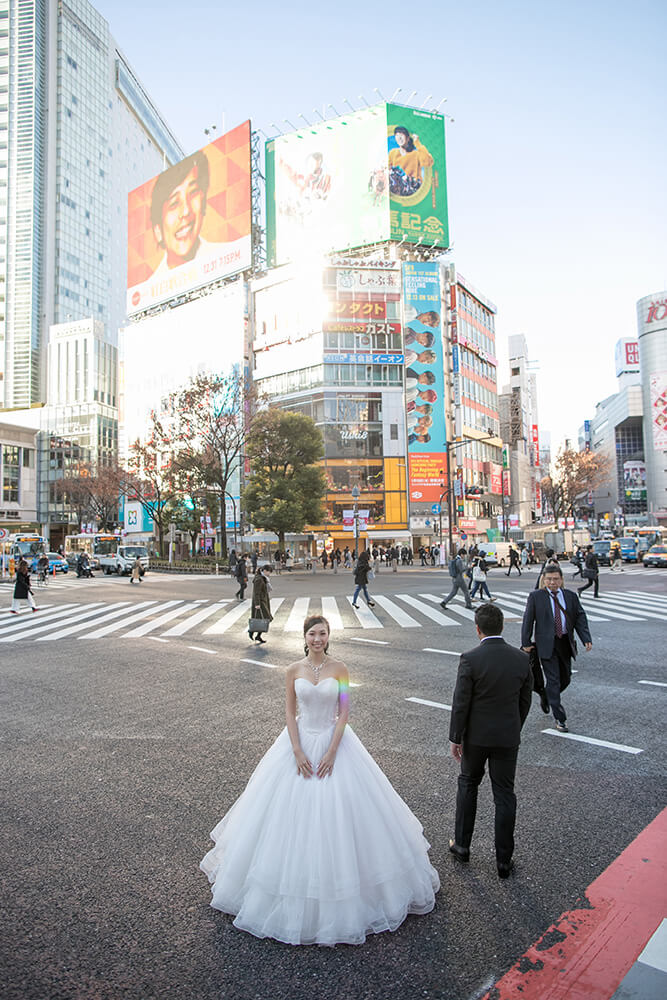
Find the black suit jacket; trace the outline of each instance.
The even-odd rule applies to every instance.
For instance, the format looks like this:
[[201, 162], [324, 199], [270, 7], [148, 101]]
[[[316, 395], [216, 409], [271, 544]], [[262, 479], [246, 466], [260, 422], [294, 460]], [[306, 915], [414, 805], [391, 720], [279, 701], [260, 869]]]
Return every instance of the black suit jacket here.
[[[540, 659], [549, 659], [554, 653], [555, 629], [553, 607], [547, 588], [530, 592], [523, 618], [521, 638], [521, 646], [526, 647], [533, 644], [532, 633], [535, 628], [535, 643]], [[592, 641], [585, 612], [577, 594], [570, 590], [561, 590], [565, 600], [565, 608], [567, 613], [568, 635], [572, 657], [576, 659], [575, 631], [584, 644]]]
[[461, 655], [453, 700], [450, 727], [450, 741], [459, 744], [465, 741], [478, 746], [511, 747], [519, 745], [521, 728], [530, 710], [532, 686], [532, 675], [528, 655], [507, 644], [501, 636], [486, 638], [478, 647]]

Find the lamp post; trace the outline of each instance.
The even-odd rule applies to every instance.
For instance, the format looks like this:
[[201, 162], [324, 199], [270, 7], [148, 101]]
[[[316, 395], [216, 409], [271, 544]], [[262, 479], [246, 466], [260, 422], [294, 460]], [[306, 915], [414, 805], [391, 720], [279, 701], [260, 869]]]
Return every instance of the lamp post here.
[[356, 484], [352, 489], [351, 493], [354, 503], [353, 513], [354, 523], [355, 551], [355, 561], [358, 557], [358, 501], [360, 493], [359, 488]]

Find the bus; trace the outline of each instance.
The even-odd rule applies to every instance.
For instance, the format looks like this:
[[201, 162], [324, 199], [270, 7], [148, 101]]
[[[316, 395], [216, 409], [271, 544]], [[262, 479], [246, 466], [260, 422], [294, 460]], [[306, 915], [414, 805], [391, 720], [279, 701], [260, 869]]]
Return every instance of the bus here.
[[8, 571], [12, 575], [20, 559], [25, 558], [31, 566], [33, 561], [40, 553], [47, 551], [47, 542], [45, 538], [36, 533], [25, 532], [12, 534], [0, 543], [0, 560], [1, 570], [3, 577]]
[[667, 528], [656, 525], [651, 526], [631, 527], [626, 528], [627, 533], [635, 538], [637, 543], [637, 555], [638, 561], [641, 561], [643, 556], [650, 547], [657, 544], [664, 544], [667, 537]]

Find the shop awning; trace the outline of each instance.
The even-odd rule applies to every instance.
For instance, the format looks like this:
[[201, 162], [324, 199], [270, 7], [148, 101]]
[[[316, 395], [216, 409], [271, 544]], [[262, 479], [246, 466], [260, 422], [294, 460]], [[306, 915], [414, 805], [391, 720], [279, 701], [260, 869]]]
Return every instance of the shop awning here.
[[362, 532], [359, 534], [366, 534], [369, 540], [412, 540], [413, 535], [410, 531], [402, 530], [389, 530], [387, 531], [371, 529], [366, 532]]

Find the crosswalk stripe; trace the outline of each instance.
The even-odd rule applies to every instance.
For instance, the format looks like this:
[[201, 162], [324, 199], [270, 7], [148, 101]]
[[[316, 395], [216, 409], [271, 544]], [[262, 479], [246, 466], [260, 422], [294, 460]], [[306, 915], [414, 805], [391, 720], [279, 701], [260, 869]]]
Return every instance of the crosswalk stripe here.
[[302, 631], [304, 621], [308, 614], [308, 609], [310, 597], [298, 597], [295, 601], [283, 629], [286, 632], [298, 632]]
[[182, 635], [191, 630], [194, 626], [212, 615], [226, 606], [230, 602], [226, 601], [217, 602], [209, 606], [202, 609], [163, 633], [163, 637], [178, 636]]
[[182, 600], [171, 600], [155, 606], [146, 608], [130, 615], [127, 619], [106, 624], [101, 628], [97, 629], [85, 636], [78, 638], [95, 639], [102, 638], [131, 624], [157, 612], [165, 610], [176, 605], [182, 605]]
[[405, 628], [422, 627], [420, 622], [417, 621], [409, 615], [399, 606], [389, 598], [383, 595], [374, 595], [375, 603], [380, 605], [401, 627]]
[[364, 629], [377, 628], [382, 628], [384, 627], [380, 621], [365, 604], [358, 605], [355, 609], [352, 603], [353, 600], [351, 596], [346, 596], [349, 603], [353, 614]]
[[607, 606], [624, 610], [630, 612], [637, 612], [640, 617], [649, 618], [660, 620], [667, 620], [667, 614], [660, 613], [656, 609], [647, 610], [645, 603], [636, 598], [618, 597], [606, 596], [598, 598], [600, 605], [603, 609]]
[[326, 596], [322, 598], [322, 615], [328, 620], [331, 631], [343, 630], [344, 626], [335, 597]]
[[410, 595], [404, 594], [397, 594], [396, 596], [409, 605], [419, 611], [426, 617], [443, 626], [454, 626], [458, 624], [455, 619], [449, 617], [443, 613], [432, 608]]
[[236, 607], [231, 608], [224, 616], [205, 629], [203, 634], [223, 634], [236, 622], [243, 616], [249, 616], [251, 602], [248, 598], [239, 603]]
[[[628, 621], [637, 621], [646, 620], [641, 618], [640, 614], [636, 615], [627, 615], [612, 609], [612, 606], [602, 598], [598, 598], [595, 607], [600, 608], [605, 615], [611, 618]], [[584, 609], [588, 616], [588, 602], [582, 602]]]
[[[89, 627], [90, 623], [84, 620], [98, 614], [102, 608], [99, 604], [89, 604], [83, 609], [80, 607], [75, 609], [75, 613], [64, 616], [64, 623], [68, 628], [73, 621], [83, 621], [82, 629]], [[30, 637], [38, 633], [45, 632], [52, 628], [61, 629], [63, 620], [51, 621], [44, 625], [31, 630]], [[10, 636], [0, 640], [2, 642], [16, 641], [14, 637]], [[40, 636], [36, 641], [41, 641], [49, 637]], [[64, 629], [56, 633], [56, 636], [60, 636], [64, 630]], [[16, 636], [17, 639], [22, 636]]]
[[[49, 635], [40, 637], [37, 641], [52, 641], [60, 639], [85, 630], [90, 627], [91, 622], [84, 622], [79, 624], [67, 627]], [[114, 619], [122, 615], [126, 615], [130, 608], [129, 600], [114, 604], [114, 610], [97, 619], [95, 625], [99, 624], [99, 622]], [[145, 601], [131, 607], [135, 608], [150, 604], [151, 605], [155, 604], [155, 601]]]
[[[588, 621], [597, 622], [605, 622], [609, 621], [609, 618], [599, 616], [592, 613], [586, 607], [586, 613]], [[524, 604], [524, 609], [528, 597], [528, 593], [523, 594], [516, 592], [514, 592], [518, 598], [523, 598]]]
[[144, 636], [179, 616], [198, 607], [199, 603], [192, 603], [173, 608], [157, 618], [149, 621], [125, 634], [122, 638], [134, 638]]
[[[447, 610], [456, 613], [469, 620], [474, 621], [474, 610], [465, 608], [464, 604], [459, 603], [457, 598], [455, 598], [450, 602], [448, 603]], [[419, 596], [432, 602], [440, 604], [443, 599], [442, 597], [435, 595], [422, 593]], [[455, 600], [458, 602], [454, 605]]]
[[0, 627], [0, 634], [21, 628], [33, 627], [46, 620], [62, 616], [67, 613], [71, 614], [82, 606], [78, 604], [65, 604], [57, 608], [53, 608], [46, 612], [39, 612], [37, 617], [33, 617], [32, 612], [29, 619], [25, 616], [12, 616], [10, 623]]
[[662, 611], [667, 609], [667, 599], [660, 598], [655, 595], [639, 594], [630, 592], [628, 593], [619, 593], [609, 594], [605, 593], [604, 597], [621, 597], [627, 600], [636, 601], [640, 602], [644, 605], [652, 609]]

